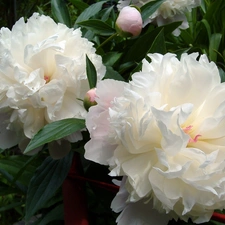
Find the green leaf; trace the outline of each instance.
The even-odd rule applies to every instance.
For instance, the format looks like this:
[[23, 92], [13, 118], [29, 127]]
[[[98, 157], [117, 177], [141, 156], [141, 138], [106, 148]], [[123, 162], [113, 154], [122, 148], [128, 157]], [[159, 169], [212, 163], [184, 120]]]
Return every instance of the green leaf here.
[[119, 60], [122, 55], [122, 53], [116, 52], [109, 52], [104, 55], [102, 57], [104, 65], [112, 66]]
[[148, 53], [157, 53], [166, 54], [167, 50], [166, 51], [165, 41], [164, 34], [164, 30], [162, 29], [158, 34], [154, 40]]
[[95, 33], [96, 34], [98, 34], [104, 36], [109, 36], [115, 33], [115, 30], [110, 26], [104, 22], [100, 20], [95, 19], [92, 19], [88, 20], [77, 23], [79, 25], [89, 29]]
[[63, 209], [63, 204], [57, 206], [44, 216], [44, 218], [40, 221], [39, 221], [38, 225], [45, 225], [49, 224], [49, 222], [57, 220], [63, 220], [64, 216]]
[[72, 119], [66, 119], [58, 121], [53, 122], [43, 127], [31, 140], [24, 152], [25, 153], [27, 153], [36, 148], [52, 141], [60, 139], [69, 135], [84, 128], [85, 128], [85, 121], [82, 119], [70, 118]]
[[38, 155], [37, 153], [36, 155], [34, 155], [28, 159], [26, 163], [25, 163], [20, 167], [18, 172], [17, 173], [14, 177], [13, 181], [11, 182], [15, 183], [27, 169], [31, 163], [33, 163], [36, 159]]
[[114, 6], [112, 6], [110, 7], [105, 9], [104, 12], [104, 13], [101, 18], [102, 21], [107, 21], [109, 18], [111, 13], [114, 8]]
[[74, 28], [77, 28], [78, 26], [77, 24], [82, 21], [86, 21], [87, 20], [99, 12], [102, 8], [102, 5], [107, 1], [102, 1], [98, 2], [94, 4], [93, 4], [86, 9], [80, 14], [75, 23]]
[[42, 164], [36, 171], [33, 177], [30, 182], [28, 189], [26, 201], [26, 212], [25, 217], [26, 221], [30, 219], [38, 210], [42, 208], [49, 199], [53, 197], [58, 188], [61, 186], [67, 175], [71, 165], [73, 156], [73, 152], [70, 152], [68, 155], [63, 158], [59, 160], [53, 160], [50, 156], [46, 158]]
[[23, 202], [15, 202], [11, 203], [5, 206], [0, 207], [0, 212], [3, 212], [7, 210], [14, 209], [16, 207], [20, 206], [24, 204]]
[[13, 184], [16, 179], [24, 185], [28, 185], [29, 181], [33, 175], [34, 171], [35, 171], [39, 164], [39, 162], [43, 159], [37, 159], [35, 156], [35, 160], [31, 163], [27, 164], [29, 160], [31, 160], [34, 156], [33, 157], [22, 155], [16, 155], [12, 156], [8, 156], [0, 159], [0, 168], [3, 169], [13, 176], [13, 178], [12, 181]]
[[69, 12], [65, 1], [63, 0], [51, 0], [51, 7], [52, 13], [54, 17], [57, 21], [66, 25], [69, 27], [71, 27], [71, 21]]
[[156, 1], [152, 1], [142, 6], [141, 9], [142, 20], [144, 21], [156, 11], [165, 0], [154, 0]]
[[126, 52], [126, 54], [123, 58], [123, 62], [127, 62], [132, 61], [139, 62], [144, 58], [151, 48], [156, 37], [157, 38], [159, 34], [163, 29], [165, 36], [170, 33], [179, 26], [182, 22], [176, 22], [163, 26], [159, 27], [153, 30], [151, 30], [147, 32], [143, 35], [138, 38], [129, 48]]
[[221, 82], [225, 82], [225, 71], [223, 69], [219, 68], [218, 67], [221, 79]]
[[10, 186], [3, 183], [0, 183], [0, 196], [4, 196], [10, 194], [17, 193], [18, 195], [18, 190], [15, 188], [10, 187]]
[[90, 6], [86, 3], [80, 0], [70, 0], [70, 1], [75, 7], [76, 8], [81, 11], [83, 12], [85, 9], [89, 7]]
[[222, 38], [222, 34], [218, 33], [214, 33], [216, 34], [212, 34], [210, 39], [209, 50], [209, 56], [210, 60], [214, 61], [215, 63], [217, 59], [217, 52]]
[[116, 71], [110, 66], [106, 66], [106, 73], [104, 77], [104, 79], [112, 79], [121, 81], [125, 81], [125, 79]]
[[204, 25], [207, 32], [208, 38], [208, 40], [210, 40], [211, 34], [211, 29], [209, 24], [207, 20], [203, 19], [201, 20], [203, 21], [201, 21], [203, 25]]
[[86, 71], [89, 83], [90, 90], [91, 89], [95, 87], [96, 87], [97, 79], [97, 74], [96, 70], [94, 66], [86, 54]]
[[151, 47], [154, 40], [163, 28], [158, 28], [150, 32], [148, 32], [142, 36], [140, 36], [137, 40], [129, 49], [127, 53], [124, 58], [124, 62], [134, 61], [139, 62], [145, 57]]
[[[12, 184], [13, 178], [13, 176], [6, 171], [4, 169], [0, 168], [0, 172], [2, 175], [3, 176]], [[19, 189], [22, 193], [26, 193], [26, 187], [19, 182], [18, 181], [13, 184], [18, 188], [18, 191]]]

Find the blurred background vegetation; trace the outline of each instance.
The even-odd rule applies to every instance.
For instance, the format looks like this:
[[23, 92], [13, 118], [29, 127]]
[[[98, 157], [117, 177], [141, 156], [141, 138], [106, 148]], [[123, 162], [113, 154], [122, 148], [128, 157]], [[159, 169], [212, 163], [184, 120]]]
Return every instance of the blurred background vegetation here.
[[[42, 14], [48, 15], [52, 17], [51, 6], [51, 0], [0, 0], [0, 27], [7, 27], [11, 29], [12, 27], [19, 18], [23, 17], [26, 19], [30, 17], [34, 12], [38, 12]], [[67, 0], [64, 0], [68, 7], [70, 15], [72, 21], [75, 21], [77, 17], [83, 10], [83, 9], [91, 3], [91, 1], [68, 0]], [[78, 8], [74, 6], [76, 2], [83, 2], [83, 7]]]

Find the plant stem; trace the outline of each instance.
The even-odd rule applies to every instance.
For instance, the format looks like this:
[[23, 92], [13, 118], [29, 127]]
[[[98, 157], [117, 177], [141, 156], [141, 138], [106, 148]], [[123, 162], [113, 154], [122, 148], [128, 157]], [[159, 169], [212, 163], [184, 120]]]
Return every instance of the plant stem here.
[[115, 33], [113, 34], [103, 42], [97, 47], [97, 50], [103, 46], [112, 39], [118, 35], [118, 33]]

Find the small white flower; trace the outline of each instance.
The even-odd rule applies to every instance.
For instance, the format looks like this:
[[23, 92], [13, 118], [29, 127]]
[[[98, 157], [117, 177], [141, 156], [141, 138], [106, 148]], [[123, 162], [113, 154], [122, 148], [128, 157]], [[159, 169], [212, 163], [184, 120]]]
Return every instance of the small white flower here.
[[[122, 92], [114, 96], [110, 95], [110, 104], [104, 104], [107, 94], [98, 96], [98, 105], [92, 107], [87, 116], [87, 126], [91, 136], [91, 140], [85, 146], [87, 158], [96, 162], [110, 166], [110, 176], [127, 176], [125, 188], [128, 192], [127, 203], [136, 203], [153, 201], [155, 208], [163, 210], [167, 213], [173, 213], [178, 217], [186, 221], [190, 218], [196, 223], [201, 223], [209, 220], [214, 210], [224, 208], [225, 200], [225, 102], [225, 83], [220, 83], [220, 76], [215, 63], [209, 61], [204, 54], [197, 60], [198, 53], [182, 55], [180, 61], [171, 53], [165, 55], [155, 54], [148, 54], [152, 61], [143, 60], [143, 71], [133, 74], [130, 84], [121, 84]], [[112, 86], [111, 81], [102, 81], [97, 90], [97, 94], [103, 91], [102, 87], [109, 92]], [[97, 140], [98, 146], [93, 148]], [[104, 118], [98, 113], [104, 113]]]
[[[145, 21], [144, 20], [144, 25], [153, 22], [160, 26], [174, 22], [178, 21], [182, 21], [182, 23], [179, 27], [179, 29], [177, 29], [173, 32], [177, 37], [180, 33], [180, 29], [186, 29], [189, 27], [188, 24], [185, 14], [188, 10], [189, 12], [194, 8], [200, 5], [201, 4], [201, 0], [166, 0], [166, 1], [162, 3], [160, 7]], [[119, 10], [131, 4], [136, 6], [141, 7], [146, 4], [156, 0], [120, 0], [117, 6]]]
[[[19, 125], [26, 138], [32, 138], [45, 124], [55, 121], [67, 118], [86, 118], [86, 113], [83, 104], [79, 99], [83, 99], [85, 94], [89, 89], [86, 71], [86, 55], [90, 58], [97, 71], [98, 81], [104, 76], [105, 68], [102, 63], [101, 57], [96, 54], [92, 43], [86, 39], [81, 37], [81, 31], [78, 29], [70, 29], [61, 23], [57, 24], [49, 17], [35, 13], [25, 23], [23, 18], [19, 19], [13, 27], [11, 31], [6, 28], [1, 28], [0, 33], [0, 111], [11, 110], [11, 115], [8, 114], [8, 121], [2, 121], [6, 124], [2, 130], [6, 128], [16, 131], [13, 127], [16, 123], [17, 132]], [[15, 140], [4, 144], [3, 147], [10, 147], [19, 141]], [[3, 138], [0, 133], [0, 143], [3, 143]]]

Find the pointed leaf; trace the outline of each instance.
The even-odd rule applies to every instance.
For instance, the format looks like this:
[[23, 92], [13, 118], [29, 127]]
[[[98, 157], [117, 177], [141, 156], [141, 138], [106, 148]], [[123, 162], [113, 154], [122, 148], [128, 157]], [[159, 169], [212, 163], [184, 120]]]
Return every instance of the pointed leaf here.
[[57, 21], [66, 25], [69, 27], [71, 27], [71, 21], [69, 12], [65, 1], [63, 0], [51, 0], [51, 7], [52, 13], [54, 17]]
[[116, 52], [109, 52], [104, 55], [102, 57], [104, 65], [109, 66], [114, 66], [115, 63], [119, 60], [122, 55], [122, 53]]
[[89, 5], [83, 1], [81, 0], [70, 0], [70, 1], [75, 7], [76, 8], [81, 11], [83, 12], [85, 9], [89, 7]]
[[95, 68], [93, 64], [90, 60], [86, 54], [86, 71], [89, 83], [90, 90], [91, 89], [95, 87], [96, 87], [97, 79], [97, 73]]
[[116, 71], [110, 66], [106, 66], [106, 73], [104, 77], [104, 79], [112, 79], [121, 81], [125, 81], [125, 79]]
[[42, 164], [36, 171], [33, 177], [30, 182], [28, 189], [26, 201], [26, 213], [25, 217], [26, 221], [30, 219], [40, 208], [42, 208], [49, 199], [52, 198], [57, 190], [62, 184], [67, 175], [70, 168], [73, 156], [73, 152], [70, 152], [68, 155], [63, 158], [59, 160], [53, 160], [50, 156], [46, 158]]
[[[0, 168], [0, 175], [1, 173], [3, 177], [4, 176], [12, 185], [13, 177], [13, 176], [6, 171], [4, 169]], [[26, 190], [27, 188], [19, 182], [18, 181], [13, 184], [19, 189], [17, 190], [19, 190], [24, 193], [26, 193]]]
[[5, 196], [5, 195], [17, 193], [18, 195], [18, 190], [15, 188], [9, 187], [11, 186], [7, 185], [6, 184], [1, 182], [0, 185], [0, 196]]
[[110, 7], [105, 9], [104, 13], [101, 18], [102, 21], [106, 21], [111, 17], [109, 16], [113, 13], [110, 13], [113, 11], [114, 7], [115, 6], [112, 6]]
[[214, 61], [215, 63], [217, 59], [217, 52], [220, 45], [220, 44], [222, 38], [222, 34], [218, 33], [213, 33], [215, 34], [212, 34], [210, 38], [209, 51], [209, 56], [210, 60]]
[[164, 33], [164, 29], [162, 29], [159, 33], [154, 40], [148, 53], [157, 53], [166, 54], [167, 50], [166, 49], [165, 42]]
[[115, 30], [110, 26], [104, 22], [100, 20], [95, 19], [92, 19], [88, 20], [77, 23], [79, 25], [89, 29], [95, 33], [96, 34], [98, 34], [104, 36], [109, 36], [115, 33]]
[[77, 19], [75, 23], [74, 28], [77, 28], [78, 26], [77, 24], [82, 21], [83, 21], [87, 20], [99, 12], [102, 8], [102, 5], [107, 1], [102, 1], [98, 2], [94, 4], [93, 4], [83, 11]]
[[27, 169], [31, 164], [33, 164], [34, 161], [36, 161], [38, 154], [35, 155], [34, 154], [31, 158], [30, 156], [26, 163], [23, 164], [19, 169], [19, 170], [16, 175], [15, 175], [13, 180], [12, 183], [16, 182]]
[[[0, 159], [0, 168], [5, 170], [6, 171], [10, 174], [11, 174], [13, 178], [12, 182], [13, 184], [15, 180], [17, 180], [21, 183], [26, 186], [28, 185], [29, 181], [33, 175], [34, 172], [39, 165], [41, 163], [39, 163], [41, 159], [37, 159], [36, 156], [31, 157], [30, 156], [20, 155], [15, 155], [11, 156], [8, 156]], [[31, 163], [27, 164], [29, 160], [33, 159], [33, 157], [35, 157], [35, 160]], [[26, 168], [24, 171], [24, 167]]]
[[159, 27], [146, 33], [138, 38], [130, 47], [126, 53], [126, 54], [123, 59], [123, 62], [127, 62], [132, 61], [140, 62], [146, 55], [149, 51], [152, 45], [152, 44], [162, 30], [164, 30], [164, 34], [165, 36], [170, 33], [178, 27], [182, 22], [179, 21], [179, 22], [172, 23], [164, 26]]
[[57, 206], [53, 209], [46, 215], [44, 217], [38, 224], [41, 225], [45, 225], [49, 224], [49, 222], [57, 220], [63, 220], [64, 216], [63, 209], [63, 204]]
[[163, 28], [158, 28], [154, 30], [145, 34], [144, 35], [139, 37], [137, 40], [131, 47], [128, 51], [124, 58], [124, 62], [134, 61], [139, 62], [144, 58], [149, 51], [150, 47], [151, 47], [154, 40], [160, 32], [162, 29]]
[[156, 1], [152, 1], [142, 6], [141, 9], [142, 20], [144, 21], [156, 11], [165, 0], [154, 0]]
[[27, 153], [32, 150], [38, 147], [50, 142], [54, 140], [58, 140], [71, 134], [84, 128], [85, 128], [85, 121], [82, 119], [70, 118], [72, 119], [66, 119], [58, 121], [53, 122], [43, 127], [31, 140], [24, 152], [25, 153]]
[[221, 82], [225, 82], [225, 71], [219, 67], [218, 67], [221, 79]]
[[5, 206], [0, 207], [0, 212], [3, 212], [7, 210], [14, 209], [16, 209], [14, 208], [20, 206], [24, 204], [23, 202], [14, 202], [12, 203], [11, 203]]

